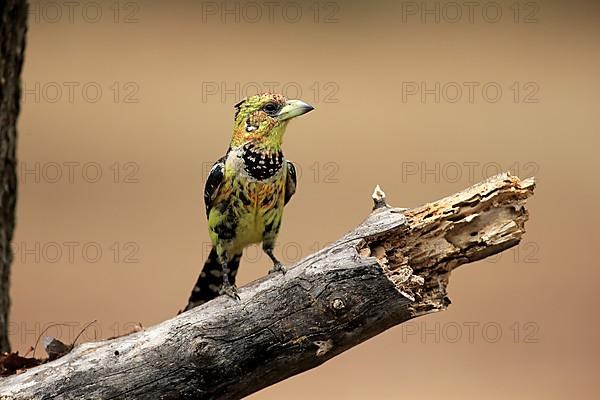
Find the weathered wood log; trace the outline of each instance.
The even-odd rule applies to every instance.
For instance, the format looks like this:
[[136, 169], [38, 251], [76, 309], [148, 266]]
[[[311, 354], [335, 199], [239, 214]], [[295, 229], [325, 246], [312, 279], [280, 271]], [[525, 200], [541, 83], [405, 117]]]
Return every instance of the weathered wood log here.
[[240, 301], [223, 296], [144, 331], [116, 339], [79, 345], [67, 356], [0, 381], [0, 399], [125, 399], [237, 399], [318, 365], [393, 326], [418, 316], [445, 309], [449, 304], [446, 289], [450, 272], [460, 265], [495, 254], [519, 243], [528, 214], [524, 206], [535, 185], [533, 179], [521, 180], [508, 174], [502, 174], [441, 200], [410, 210], [390, 208], [379, 198], [373, 211], [360, 226], [330, 246], [300, 261], [284, 275], [278, 274], [262, 278], [240, 289]]

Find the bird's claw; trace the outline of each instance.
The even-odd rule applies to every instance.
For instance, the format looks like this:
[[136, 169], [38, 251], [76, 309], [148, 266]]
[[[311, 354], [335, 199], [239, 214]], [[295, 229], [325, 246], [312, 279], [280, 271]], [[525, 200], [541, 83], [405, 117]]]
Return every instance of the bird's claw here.
[[230, 285], [223, 285], [223, 286], [220, 291], [220, 295], [224, 294], [235, 300], [240, 300], [240, 298], [237, 292], [237, 289], [235, 285], [228, 284]]
[[274, 264], [272, 269], [270, 271], [269, 269], [269, 274], [275, 273], [278, 272], [282, 272], [282, 274], [285, 274], [287, 272], [287, 268], [281, 263], [280, 264], [279, 262]]

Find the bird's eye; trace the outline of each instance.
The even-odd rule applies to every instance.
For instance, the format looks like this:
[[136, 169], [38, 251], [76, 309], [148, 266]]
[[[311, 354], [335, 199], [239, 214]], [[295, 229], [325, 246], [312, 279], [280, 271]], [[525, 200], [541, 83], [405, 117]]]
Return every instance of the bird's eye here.
[[266, 113], [271, 114], [271, 115], [276, 113], [278, 109], [278, 106], [274, 103], [267, 103], [263, 108]]

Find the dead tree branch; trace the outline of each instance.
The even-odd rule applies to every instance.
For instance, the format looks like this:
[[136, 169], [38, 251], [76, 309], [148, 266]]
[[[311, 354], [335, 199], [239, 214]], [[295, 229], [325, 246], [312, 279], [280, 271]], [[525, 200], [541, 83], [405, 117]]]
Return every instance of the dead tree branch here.
[[0, 381], [0, 398], [5, 399], [124, 399], [237, 399], [316, 366], [391, 327], [419, 316], [445, 309], [450, 304], [445, 292], [450, 272], [459, 265], [479, 260], [519, 244], [528, 215], [524, 203], [533, 193], [534, 179], [521, 180], [508, 174], [502, 174], [444, 199], [410, 210], [389, 208], [378, 193], [375, 209], [362, 224], [330, 246], [301, 261], [285, 275], [278, 274], [260, 279], [241, 289], [239, 301], [223, 296], [144, 331], [120, 338], [81, 345], [62, 358]]

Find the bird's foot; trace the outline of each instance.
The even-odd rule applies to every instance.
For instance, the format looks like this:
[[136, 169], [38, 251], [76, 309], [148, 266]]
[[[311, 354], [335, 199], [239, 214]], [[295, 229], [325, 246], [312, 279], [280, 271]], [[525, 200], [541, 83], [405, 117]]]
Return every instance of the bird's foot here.
[[240, 300], [240, 298], [237, 291], [237, 287], [228, 283], [226, 285], [225, 282], [219, 292], [221, 296], [222, 295], [224, 294], [235, 300]]
[[269, 274], [275, 273], [278, 272], [282, 272], [282, 274], [285, 274], [287, 271], [287, 269], [282, 263], [278, 262], [276, 263], [274, 263], [273, 267], [270, 271], [269, 269]]

